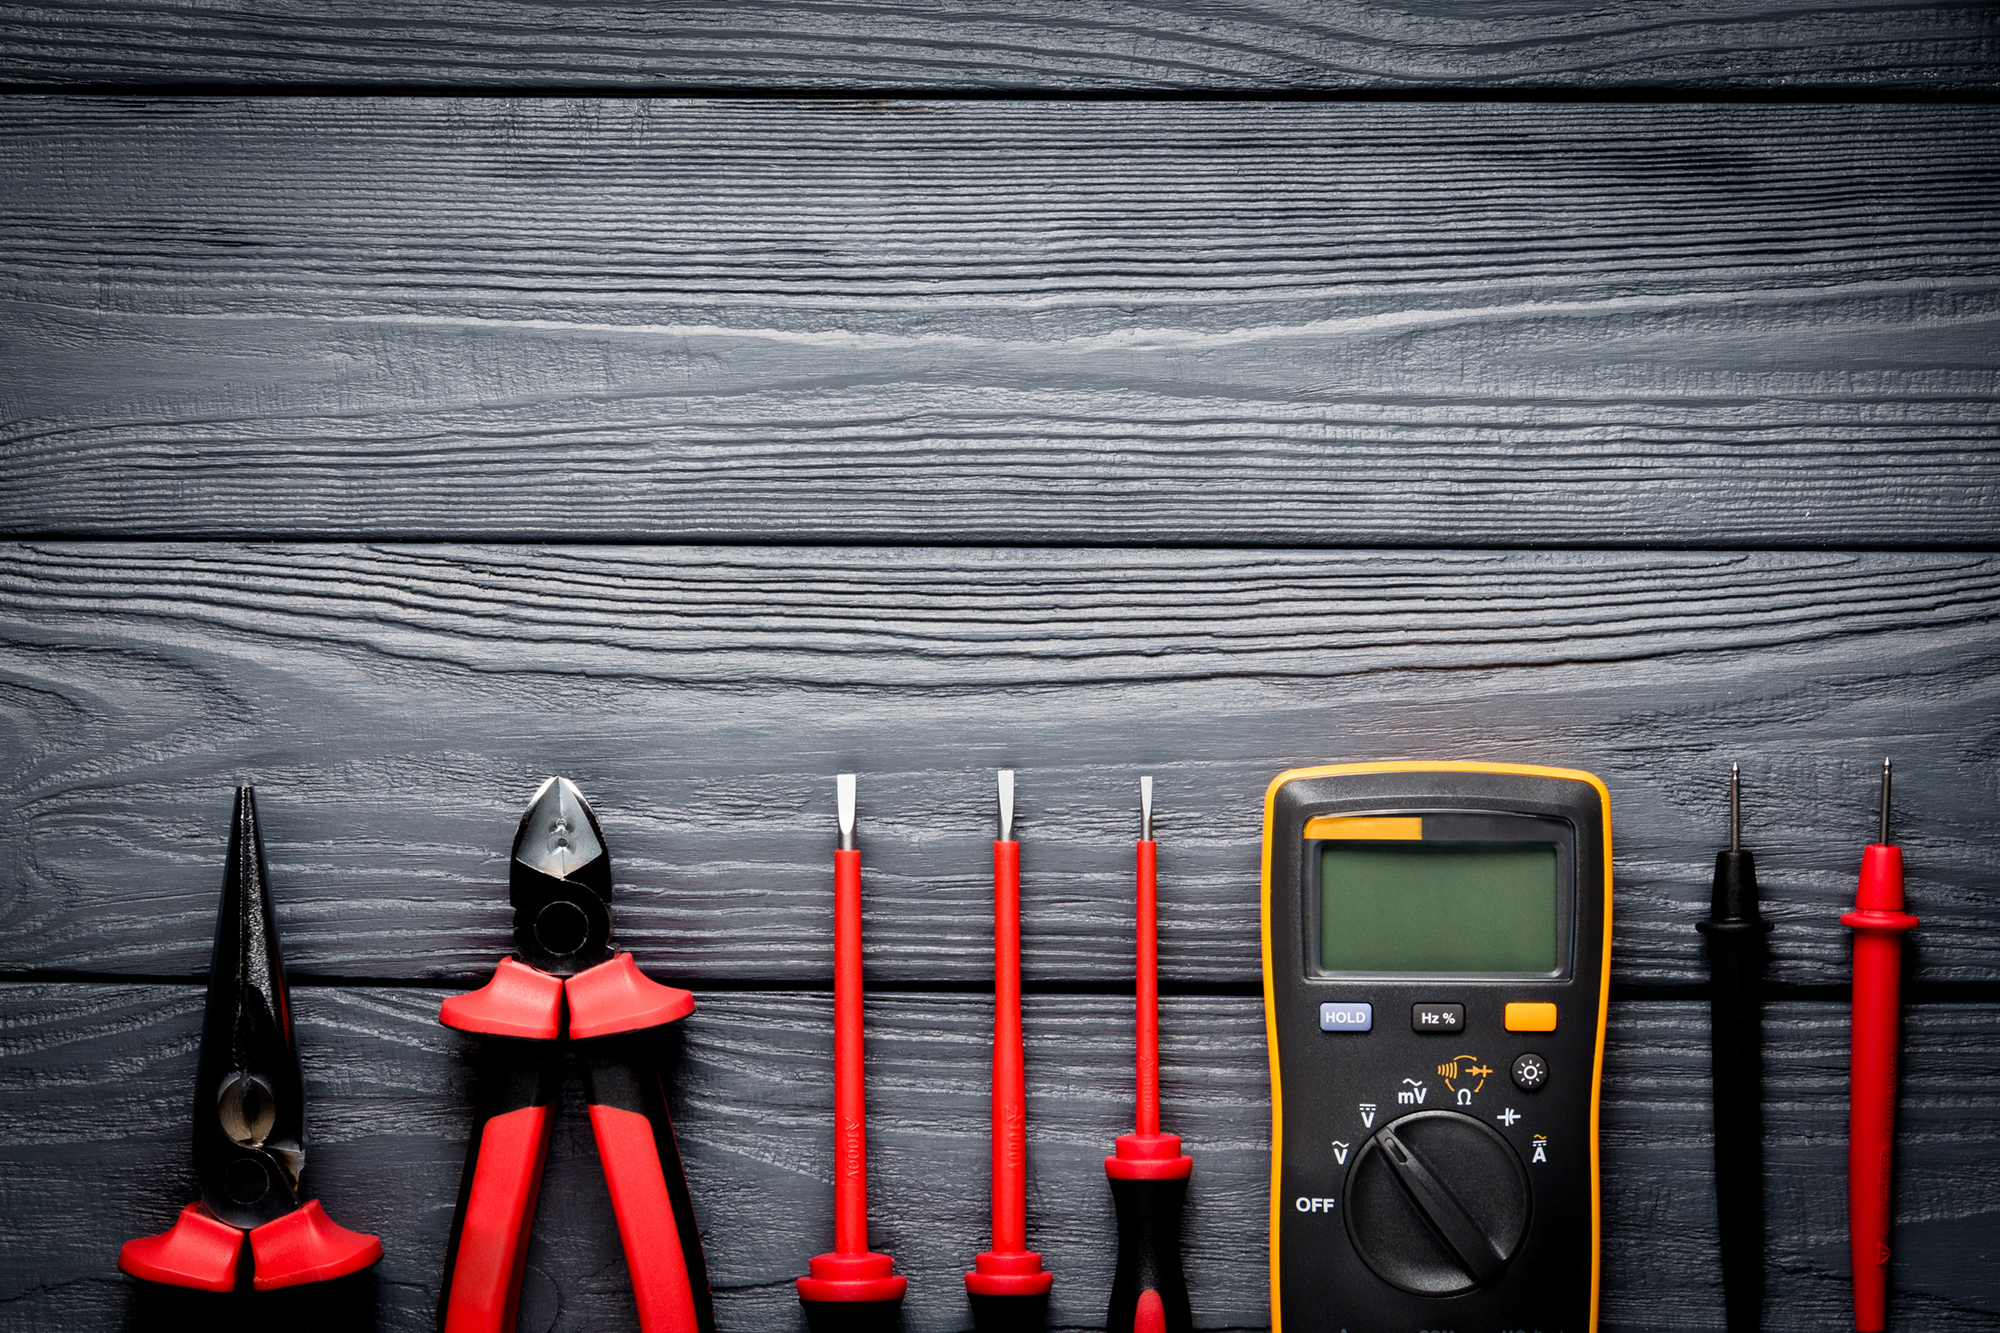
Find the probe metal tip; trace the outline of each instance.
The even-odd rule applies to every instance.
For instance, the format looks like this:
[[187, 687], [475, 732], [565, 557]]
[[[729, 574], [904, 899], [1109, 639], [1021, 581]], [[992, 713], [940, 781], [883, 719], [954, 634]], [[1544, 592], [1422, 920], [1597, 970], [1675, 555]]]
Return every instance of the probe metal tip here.
[[1889, 835], [1892, 769], [1891, 761], [1886, 757], [1883, 762], [1880, 799], [1879, 824], [1879, 845], [1889, 845]]
[[855, 850], [855, 825], [856, 793], [855, 774], [843, 773], [836, 776], [837, 813], [838, 825], [838, 849], [843, 850]]
[[1740, 769], [1736, 763], [1732, 763], [1730, 775], [1730, 849], [1732, 853], [1740, 853], [1741, 847]]
[[1012, 840], [1014, 781], [1014, 769], [1000, 769], [997, 776], [999, 807], [999, 841], [1006, 842]]
[[1140, 781], [1142, 816], [1140, 841], [1152, 841], [1152, 804], [1153, 780], [1151, 776], [1141, 776]]

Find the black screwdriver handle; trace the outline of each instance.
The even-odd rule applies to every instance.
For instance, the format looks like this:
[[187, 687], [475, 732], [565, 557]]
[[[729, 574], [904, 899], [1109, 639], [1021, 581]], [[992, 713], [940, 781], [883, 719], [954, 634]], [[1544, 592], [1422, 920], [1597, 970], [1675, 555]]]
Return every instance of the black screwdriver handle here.
[[969, 1294], [968, 1299], [973, 1316], [975, 1333], [1044, 1333], [1049, 1295], [1042, 1293], [1018, 1295], [991, 1295]]
[[1118, 1226], [1118, 1255], [1106, 1326], [1110, 1333], [1191, 1333], [1193, 1326], [1180, 1245], [1182, 1217], [1189, 1178], [1173, 1179], [1110, 1179]]

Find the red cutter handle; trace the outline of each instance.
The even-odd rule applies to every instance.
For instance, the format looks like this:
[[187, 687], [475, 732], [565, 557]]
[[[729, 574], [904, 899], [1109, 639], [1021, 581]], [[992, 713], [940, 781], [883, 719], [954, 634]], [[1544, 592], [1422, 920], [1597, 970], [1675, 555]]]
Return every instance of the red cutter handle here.
[[589, 1113], [630, 1272], [642, 1333], [714, 1333], [715, 1327], [703, 1253], [654, 1054], [655, 1033], [636, 1033], [581, 1041]]
[[554, 1097], [560, 1074], [560, 1057], [555, 1043], [488, 1039], [489, 1062], [484, 1101], [469, 1144], [444, 1270], [438, 1322], [441, 1333], [511, 1333], [515, 1327], [528, 1243], [555, 1113]]

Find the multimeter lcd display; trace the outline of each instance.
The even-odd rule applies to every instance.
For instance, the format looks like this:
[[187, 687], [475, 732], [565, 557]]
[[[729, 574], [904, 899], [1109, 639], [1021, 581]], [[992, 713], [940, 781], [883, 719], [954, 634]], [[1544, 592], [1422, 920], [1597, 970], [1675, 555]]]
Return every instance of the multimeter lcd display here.
[[1319, 968], [1329, 972], [1470, 973], [1553, 973], [1558, 967], [1559, 904], [1558, 851], [1553, 843], [1352, 840], [1321, 843]]

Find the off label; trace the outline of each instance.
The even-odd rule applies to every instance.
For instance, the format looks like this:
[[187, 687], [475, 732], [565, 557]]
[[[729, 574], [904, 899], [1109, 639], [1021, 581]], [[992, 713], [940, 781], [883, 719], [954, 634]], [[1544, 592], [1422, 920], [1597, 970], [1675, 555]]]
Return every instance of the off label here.
[[1294, 1206], [1298, 1212], [1311, 1214], [1320, 1213], [1331, 1213], [1336, 1210], [1338, 1202], [1337, 1198], [1306, 1196], [1297, 1196]]

